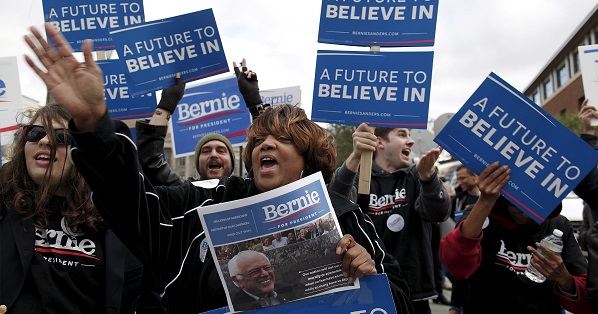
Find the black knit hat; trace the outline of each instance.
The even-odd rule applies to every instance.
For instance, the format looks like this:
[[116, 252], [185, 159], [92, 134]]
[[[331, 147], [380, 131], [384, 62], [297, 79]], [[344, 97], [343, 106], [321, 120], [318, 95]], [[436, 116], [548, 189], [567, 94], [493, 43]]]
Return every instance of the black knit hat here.
[[199, 174], [199, 159], [200, 151], [204, 144], [210, 141], [215, 140], [219, 141], [223, 143], [227, 146], [228, 151], [231, 158], [231, 172], [234, 171], [235, 161], [235, 157], [233, 152], [233, 148], [231, 142], [224, 136], [220, 134], [216, 133], [209, 133], [200, 139], [197, 143], [195, 150], [195, 168]]

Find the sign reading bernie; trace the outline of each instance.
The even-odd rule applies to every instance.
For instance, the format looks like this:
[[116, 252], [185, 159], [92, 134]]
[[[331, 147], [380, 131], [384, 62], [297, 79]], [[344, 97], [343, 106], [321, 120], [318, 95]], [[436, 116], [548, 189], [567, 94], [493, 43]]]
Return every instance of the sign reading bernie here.
[[511, 170], [510, 180], [500, 193], [539, 223], [546, 219], [559, 203], [585, 176], [598, 162], [598, 154], [595, 150], [542, 109], [495, 74], [491, 73], [464, 105], [453, 117], [436, 137], [434, 141], [478, 175], [490, 164], [497, 161], [502, 165], [508, 165]]

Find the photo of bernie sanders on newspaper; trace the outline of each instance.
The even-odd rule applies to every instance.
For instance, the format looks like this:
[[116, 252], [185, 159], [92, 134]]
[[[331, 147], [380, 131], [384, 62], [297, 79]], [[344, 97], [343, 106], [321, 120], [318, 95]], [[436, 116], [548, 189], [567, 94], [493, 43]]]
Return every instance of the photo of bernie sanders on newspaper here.
[[337, 243], [341, 237], [338, 221], [333, 209], [321, 174], [317, 173], [274, 190], [240, 200], [204, 207], [198, 210], [212, 254], [215, 258], [219, 274], [226, 291], [230, 311], [241, 311], [272, 306], [327, 293], [359, 288], [359, 281], [349, 285], [347, 278], [342, 276], [341, 267], [342, 256], [335, 253]]

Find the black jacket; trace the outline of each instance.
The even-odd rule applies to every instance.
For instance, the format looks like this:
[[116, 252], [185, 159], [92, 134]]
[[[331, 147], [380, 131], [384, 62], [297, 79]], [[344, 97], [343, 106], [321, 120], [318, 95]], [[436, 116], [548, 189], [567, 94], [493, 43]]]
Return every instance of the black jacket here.
[[[205, 236], [194, 208], [251, 196], [258, 193], [252, 180], [235, 177], [229, 177], [218, 180], [188, 181], [179, 186], [152, 186], [141, 171], [136, 147], [128, 135], [129, 130], [122, 122], [114, 121], [106, 114], [96, 129], [91, 132], [78, 133], [71, 120], [69, 127], [75, 143], [71, 156], [76, 166], [93, 190], [93, 199], [108, 224], [123, 241], [152, 271], [156, 276], [167, 306], [171, 313], [195, 313], [226, 306], [223, 289], [215, 269], [213, 259], [208, 251], [203, 253]], [[393, 257], [385, 253], [382, 245], [376, 238], [373, 227], [360, 212], [358, 206], [340, 196], [331, 194], [331, 199], [343, 232], [351, 234], [357, 242], [366, 248], [376, 262], [378, 272], [384, 272], [388, 275], [400, 313], [408, 313], [409, 304], [406, 300], [399, 265]], [[339, 204], [337, 198], [346, 200], [346, 204]]]

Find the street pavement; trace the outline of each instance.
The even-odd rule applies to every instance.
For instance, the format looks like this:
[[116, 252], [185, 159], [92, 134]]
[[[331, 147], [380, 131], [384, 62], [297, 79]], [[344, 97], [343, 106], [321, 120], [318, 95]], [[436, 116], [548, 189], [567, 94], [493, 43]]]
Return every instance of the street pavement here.
[[[431, 301], [429, 301], [432, 314], [448, 314], [449, 306], [440, 304], [437, 304]], [[444, 290], [443, 294], [449, 301], [451, 296], [451, 291], [449, 290]]]

